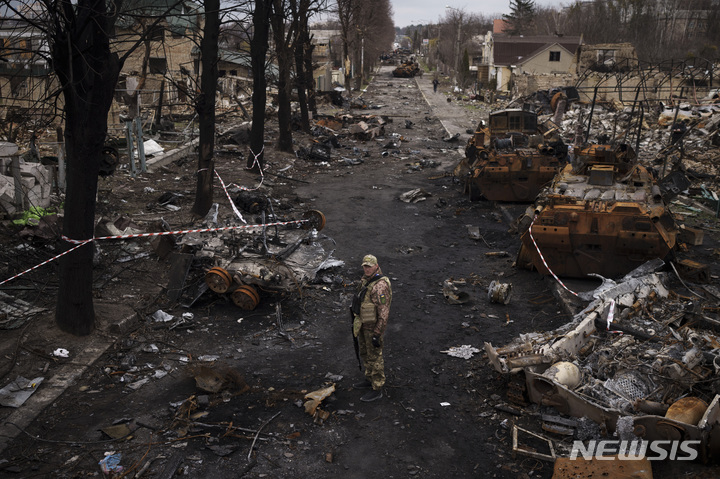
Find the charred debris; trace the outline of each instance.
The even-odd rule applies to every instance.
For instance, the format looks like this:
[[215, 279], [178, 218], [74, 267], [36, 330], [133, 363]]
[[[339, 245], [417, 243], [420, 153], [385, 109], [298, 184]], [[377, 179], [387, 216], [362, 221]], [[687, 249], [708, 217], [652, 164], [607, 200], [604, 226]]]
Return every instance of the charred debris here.
[[[719, 319], [716, 306], [720, 293], [715, 286], [680, 283], [669, 273], [660, 272], [664, 262], [655, 259], [616, 281], [604, 279], [602, 286], [591, 292], [576, 294], [587, 303], [570, 322], [552, 331], [527, 332], [500, 348], [486, 342], [485, 347], [490, 366], [508, 378], [507, 401], [527, 412], [541, 410], [551, 415], [559, 413], [581, 419], [563, 423], [543, 419], [539, 425], [560, 449], [569, 447], [568, 441], [610, 438], [626, 441], [681, 440], [697, 441], [698, 460], [716, 462], [720, 453], [717, 440], [720, 417], [720, 383], [716, 377], [720, 364]], [[690, 295], [681, 294], [674, 289], [688, 288]], [[593, 420], [595, 427], [582, 426], [586, 420]]]
[[[489, 129], [481, 124], [467, 145], [465, 157], [453, 172], [463, 182], [464, 194], [496, 201], [533, 202], [515, 226], [522, 239], [516, 265], [554, 276], [558, 294], [575, 313], [570, 322], [552, 331], [526, 332], [502, 347], [485, 342], [485, 351], [491, 367], [507, 378], [507, 410], [513, 414], [537, 416], [541, 435], [524, 431], [549, 442], [551, 453], [542, 457], [515, 446], [513, 452], [550, 461], [569, 452], [574, 440], [615, 439], [622, 441], [696, 441], [697, 460], [716, 463], [720, 455], [720, 380], [720, 318], [717, 307], [720, 295], [708, 266], [685, 257], [692, 247], [703, 245], [704, 229], [713, 231], [720, 207], [716, 191], [720, 106], [715, 98], [694, 106], [677, 100], [672, 109], [661, 104], [653, 111], [611, 103], [584, 105], [569, 101], [565, 92], [531, 97], [532, 103], [491, 112]], [[602, 285], [590, 292], [576, 293], [566, 278], [602, 279]], [[700, 227], [690, 227], [684, 223], [697, 217]], [[547, 155], [552, 137], [552, 155]]]
[[489, 127], [481, 122], [466, 147], [465, 155], [453, 172], [470, 198], [506, 202], [535, 202], [517, 222], [522, 244], [517, 264], [547, 274], [581, 278], [593, 273], [616, 279], [652, 258], [669, 259], [680, 247], [702, 244], [702, 231], [677, 222], [678, 216], [669, 211], [671, 203], [698, 203], [704, 212], [717, 216], [720, 205], [713, 186], [714, 157], [718, 156], [714, 146], [720, 119], [720, 108], [714, 99], [695, 108], [677, 101], [672, 110], [660, 105], [654, 115], [646, 115], [644, 105], [626, 107], [616, 104], [579, 105], [576, 89], [563, 88], [523, 98], [489, 114]]

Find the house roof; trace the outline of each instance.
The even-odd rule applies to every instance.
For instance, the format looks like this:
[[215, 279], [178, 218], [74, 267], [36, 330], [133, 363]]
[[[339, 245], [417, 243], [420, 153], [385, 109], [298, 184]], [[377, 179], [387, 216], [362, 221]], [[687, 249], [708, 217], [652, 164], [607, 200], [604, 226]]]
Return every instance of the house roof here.
[[[219, 48], [218, 51], [218, 57], [219, 61], [236, 65], [249, 69], [252, 68], [251, 58], [249, 54], [245, 52], [230, 51], [230, 50]], [[277, 76], [278, 72], [277, 64], [271, 63], [266, 65], [266, 73], [271, 76]], [[194, 45], [191, 50], [191, 55], [195, 58], [199, 58], [200, 54], [200, 46]]]
[[522, 36], [494, 35], [494, 63], [497, 65], [505, 65], [520, 64], [525, 62], [550, 46], [556, 44], [562, 47], [570, 53], [574, 55], [580, 45], [582, 40], [582, 36], [557, 36], [553, 35], [539, 36]]
[[[240, 52], [236, 52], [228, 50], [223, 49], [218, 50], [219, 61], [235, 64], [242, 67], [251, 68], [251, 58], [248, 53]], [[193, 47], [193, 53], [195, 53], [195, 48], [198, 47]], [[199, 48], [198, 48], [197, 53], [199, 53]]]
[[148, 17], [164, 15], [169, 30], [175, 33], [181, 34], [185, 33], [186, 29], [196, 30], [200, 27], [197, 23], [197, 15], [204, 11], [201, 5], [188, 0], [127, 0], [123, 5], [124, 13], [118, 16], [116, 25], [121, 28], [128, 28], [134, 25], [138, 16], [144, 16]]
[[534, 58], [549, 50], [555, 50], [559, 49], [563, 50], [572, 56], [573, 53], [569, 51], [569, 50], [559, 43], [555, 41], [555, 43], [545, 45], [534, 52], [526, 56], [520, 61], [518, 63], [522, 64], [529, 61]]
[[312, 44], [329, 44], [332, 38], [340, 36], [341, 34], [340, 30], [329, 30], [311, 29], [310, 34], [312, 38]]

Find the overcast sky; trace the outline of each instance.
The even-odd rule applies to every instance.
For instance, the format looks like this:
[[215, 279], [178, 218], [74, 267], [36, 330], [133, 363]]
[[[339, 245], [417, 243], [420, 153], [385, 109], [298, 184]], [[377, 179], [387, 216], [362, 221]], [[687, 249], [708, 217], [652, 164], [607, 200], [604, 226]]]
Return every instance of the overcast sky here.
[[[391, 0], [394, 13], [394, 22], [396, 27], [405, 27], [411, 25], [437, 23], [440, 18], [446, 15], [446, 5], [469, 13], [481, 14], [489, 16], [495, 13], [509, 13], [510, 0], [476, 0], [472, 1], [460, 0]], [[537, 6], [554, 6], [558, 7], [570, 4], [572, 0], [534, 0]]]

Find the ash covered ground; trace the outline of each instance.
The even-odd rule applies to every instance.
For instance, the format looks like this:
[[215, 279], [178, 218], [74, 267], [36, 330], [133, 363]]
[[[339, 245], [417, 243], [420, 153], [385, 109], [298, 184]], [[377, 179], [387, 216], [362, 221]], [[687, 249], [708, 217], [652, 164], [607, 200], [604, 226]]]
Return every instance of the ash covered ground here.
[[[52, 264], [23, 278], [14, 294], [45, 310], [3, 335], [4, 379], [46, 377], [43, 389], [60, 388], [59, 395], [41, 410], [1, 408], [5, 431], [14, 431], [2, 455], [2, 477], [89, 477], [101, 475], [98, 463], [109, 451], [118, 455], [127, 477], [321, 477], [552, 477], [552, 463], [512, 453], [512, 424], [541, 433], [539, 416], [554, 410], [532, 404], [507, 412], [508, 377], [496, 372], [483, 356], [483, 344], [505, 345], [524, 332], [553, 330], [571, 320], [573, 312], [555, 298], [553, 281], [513, 266], [520, 240], [510, 227], [527, 206], [467, 200], [450, 172], [460, 159], [469, 134], [490, 109], [482, 104], [459, 101], [455, 95], [432, 91], [431, 78], [396, 78], [383, 66], [361, 98], [366, 108], [346, 110], [356, 120], [365, 118], [371, 130], [378, 126], [372, 116], [384, 116], [383, 130], [355, 133], [320, 130], [313, 136], [296, 133], [297, 149], [306, 151], [336, 135], [330, 157], [284, 154], [273, 149], [273, 123], [268, 124], [266, 155], [268, 169], [263, 179], [245, 170], [244, 148], [221, 136], [215, 167], [224, 181], [255, 189], [253, 194], [273, 198], [274, 212], [281, 220], [299, 219], [308, 209], [321, 211], [327, 222], [319, 234], [334, 240], [333, 258], [342, 264], [320, 272], [316, 280], [286, 292], [261, 292], [259, 305], [252, 311], [241, 310], [226, 296], [207, 291], [187, 307], [167, 299], [173, 256], [159, 257], [147, 240], [100, 243], [96, 280], [98, 327], [91, 337], [75, 338], [57, 331], [52, 322], [55, 270]], [[195, 185], [195, 161], [190, 159], [156, 167], [134, 179], [121, 170], [100, 185], [98, 216], [113, 221], [122, 216], [140, 230], [150, 230], [163, 220], [174, 230], [193, 228], [190, 215]], [[351, 386], [362, 377], [353, 350], [348, 309], [363, 255], [373, 253], [393, 283], [393, 301], [385, 349], [387, 383], [383, 399], [369, 404], [358, 401], [363, 392]], [[712, 281], [717, 281], [715, 220], [687, 215], [684, 220], [706, 230], [706, 244], [695, 249], [694, 259], [711, 264]], [[509, 304], [490, 302], [487, 289], [493, 281], [513, 285]], [[315, 417], [305, 412], [305, 394], [332, 386], [335, 390], [322, 400]], [[236, 221], [223, 192], [216, 191], [219, 223]], [[696, 464], [682, 467], [685, 477], [718, 475], [715, 467]], [[458, 305], [446, 298], [442, 287], [450, 280], [467, 300]], [[451, 348], [466, 345], [480, 350], [467, 359], [448, 355]], [[223, 115], [221, 133], [243, 121], [239, 113]], [[23, 261], [42, 260], [50, 254], [41, 243]], [[653, 465], [655, 477], [680, 477], [673, 468]], [[559, 451], [567, 450], [573, 438], [550, 435]], [[177, 211], [168, 210], [159, 199], [170, 192]], [[158, 309], [174, 317], [165, 323], [151, 317]], [[83, 359], [94, 347], [103, 351], [89, 364]], [[599, 280], [572, 284], [585, 290], [598, 286]], [[51, 355], [58, 347], [70, 351], [66, 359]], [[326, 103], [324, 111], [332, 116], [342, 109]], [[400, 196], [414, 190], [415, 201], [403, 202]], [[5, 262], [17, 268], [18, 255], [8, 256]], [[8, 241], [16, 241], [11, 229], [4, 230]]]

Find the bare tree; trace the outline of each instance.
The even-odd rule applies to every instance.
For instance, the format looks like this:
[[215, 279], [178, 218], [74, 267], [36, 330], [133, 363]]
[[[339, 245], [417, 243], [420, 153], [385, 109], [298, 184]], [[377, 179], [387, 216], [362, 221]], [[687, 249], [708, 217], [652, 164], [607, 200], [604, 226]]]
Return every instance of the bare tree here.
[[112, 104], [120, 71], [127, 58], [146, 42], [153, 25], [161, 21], [178, 3], [173, 0], [167, 0], [153, 20], [145, 24], [149, 28], [131, 42], [115, 38], [115, 24], [121, 15], [132, 16], [142, 2], [99, 0], [44, 0], [24, 5], [19, 2], [5, 2], [5, 6], [17, 16], [41, 31], [47, 40], [47, 56], [57, 80], [65, 124], [64, 133], [67, 167], [67, 183], [64, 204], [63, 240], [61, 247], [66, 253], [59, 260], [59, 286], [56, 310], [56, 321], [60, 329], [75, 335], [87, 335], [94, 329], [95, 316], [92, 291], [93, 243], [97, 186], [108, 127], [108, 113]]
[[289, 0], [272, 0], [272, 12], [270, 18], [272, 27], [275, 51], [278, 65], [278, 126], [279, 130], [278, 139], [278, 149], [289, 153], [293, 151], [291, 120], [291, 105], [290, 99], [292, 86], [291, 79], [291, 70], [294, 58], [294, 46], [298, 25], [298, 19], [292, 16], [292, 11]]
[[290, 6], [293, 18], [297, 20], [297, 35], [294, 46], [294, 53], [296, 73], [296, 84], [301, 112], [301, 126], [304, 132], [310, 132], [309, 112], [317, 113], [313, 73], [312, 53], [314, 49], [309, 29], [309, 19], [318, 13], [326, 9], [326, 0], [290, 0]]
[[[362, 84], [365, 73], [378, 57], [379, 53], [390, 48], [395, 34], [392, 19], [392, 7], [389, 0], [337, 0], [334, 12], [340, 26], [343, 51], [343, 60], [345, 72], [345, 88], [351, 90], [351, 79], [353, 70], [359, 72], [357, 79], [357, 87]], [[369, 61], [365, 62], [366, 57]]]
[[[92, 295], [93, 239], [99, 161], [107, 132], [107, 120], [122, 62], [118, 55], [110, 49], [110, 40], [119, 5], [111, 5], [104, 0], [79, 0], [75, 3], [68, 0], [44, 2], [48, 18], [51, 56], [55, 72], [60, 82], [64, 99], [65, 123], [65, 138], [67, 154], [67, 186], [64, 210], [63, 235], [71, 241], [85, 241], [86, 243], [60, 259], [60, 277], [56, 315], [56, 321], [61, 330], [77, 335], [88, 335], [94, 328], [95, 315]], [[65, 241], [66, 250], [74, 244]]]
[[336, 8], [334, 12], [337, 17], [341, 32], [342, 50], [342, 58], [344, 77], [344, 85], [347, 91], [351, 90], [351, 61], [350, 57], [352, 49], [354, 48], [355, 30], [356, 20], [359, 15], [360, 4], [361, 0], [336, 0]]
[[269, 47], [270, 17], [272, 8], [271, 0], [255, 0], [253, 12], [253, 33], [250, 45], [253, 82], [252, 105], [253, 103], [252, 124], [250, 139], [250, 155], [247, 161], [247, 167], [260, 171], [264, 165], [264, 155], [265, 108], [267, 103], [266, 88], [267, 84], [265, 63]]
[[389, 0], [370, 0], [360, 3], [356, 18], [356, 28], [353, 33], [355, 37], [353, 44], [355, 48], [353, 57], [354, 71], [359, 72], [356, 85], [359, 89], [365, 82], [365, 78], [379, 57], [380, 53], [389, 49], [395, 36], [394, 26], [392, 20], [392, 7]]
[[205, 0], [205, 21], [203, 35], [200, 47], [202, 70], [201, 79], [201, 92], [196, 101], [195, 105], [199, 121], [199, 146], [198, 169], [195, 200], [192, 209], [193, 214], [199, 217], [205, 216], [212, 206], [213, 198], [215, 124], [215, 104], [218, 74], [218, 40], [220, 28], [220, 0]]
[[639, 57], [642, 61], [659, 62], [672, 59], [683, 59], [699, 56], [707, 59], [718, 58], [718, 48], [720, 44], [716, 27], [718, 16], [718, 11], [712, 0], [635, 0], [631, 2], [626, 0], [595, 0], [591, 2], [575, 2], [562, 12], [554, 15], [557, 19], [556, 25], [562, 26], [562, 33], [573, 35], [582, 35], [586, 43], [607, 43], [630, 42], [635, 46]]

